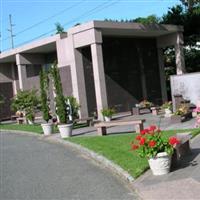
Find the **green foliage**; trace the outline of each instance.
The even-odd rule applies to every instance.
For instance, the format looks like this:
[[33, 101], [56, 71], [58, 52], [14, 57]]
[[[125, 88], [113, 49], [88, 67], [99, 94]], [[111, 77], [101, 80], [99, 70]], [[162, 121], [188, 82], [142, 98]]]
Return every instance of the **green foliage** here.
[[[149, 168], [148, 162], [147, 162], [146, 158], [140, 158], [136, 151], [131, 151], [130, 145], [130, 141], [131, 141], [135, 138], [136, 134], [130, 133], [129, 134], [125, 133], [120, 133], [122, 134], [112, 134], [108, 135], [105, 137], [94, 136], [74, 137], [68, 138], [67, 140], [81, 145], [99, 154], [104, 156], [108, 159], [111, 160], [118, 165], [128, 172], [135, 178], [139, 176], [145, 171]], [[200, 129], [194, 129], [192, 130], [177, 130], [163, 131], [162, 133], [163, 137], [167, 138], [175, 134], [175, 133], [182, 132], [180, 133], [191, 131], [191, 133], [194, 137], [200, 133]]]
[[111, 108], [106, 108], [101, 110], [102, 115], [108, 117], [112, 117], [112, 115], [116, 113], [115, 109]]
[[155, 15], [150, 15], [147, 17], [139, 17], [135, 19], [134, 18], [134, 22], [145, 24], [152, 24], [155, 23], [153, 24], [157, 23], [157, 25], [160, 21], [160, 19]]
[[135, 150], [136, 150], [140, 157], [145, 158], [145, 157], [149, 159], [155, 157], [158, 153], [165, 152], [170, 155], [172, 154], [174, 149], [174, 145], [178, 144], [179, 142], [176, 138], [176, 137], [169, 138], [169, 139], [162, 136], [162, 132], [155, 126], [151, 126], [147, 129], [142, 130], [140, 134], [137, 135], [135, 139], [132, 143], [132, 149]]
[[60, 34], [65, 32], [64, 29], [64, 27], [59, 23], [57, 23], [55, 24], [56, 28], [56, 34]]
[[18, 91], [17, 95], [16, 95], [12, 101], [11, 105], [11, 109], [16, 112], [17, 111], [23, 111], [25, 114], [26, 119], [33, 120], [36, 110], [38, 109], [40, 105], [40, 101], [37, 94], [37, 90], [33, 89], [32, 90]]
[[169, 102], [165, 102], [162, 106], [162, 109], [167, 109], [172, 110], [172, 102], [171, 101], [167, 101]]
[[56, 63], [54, 63], [51, 69], [51, 74], [53, 81], [54, 85], [54, 89], [56, 96], [55, 100], [56, 102], [56, 112], [59, 118], [61, 124], [62, 123], [67, 123], [68, 121], [67, 111], [66, 108], [65, 99], [63, 93], [62, 87], [61, 80], [58, 68]]
[[50, 109], [48, 101], [48, 95], [47, 97], [49, 86], [49, 82], [48, 73], [43, 70], [45, 69], [42, 69], [40, 73], [40, 88], [41, 104], [41, 109], [43, 113], [43, 118], [48, 124], [48, 122], [50, 119], [51, 118], [50, 113]]
[[80, 108], [80, 106], [77, 101], [75, 97], [71, 96], [69, 96], [65, 97], [65, 99], [66, 103], [69, 98], [70, 105], [71, 103], [72, 114], [73, 120], [79, 118], [79, 116], [78, 112]]

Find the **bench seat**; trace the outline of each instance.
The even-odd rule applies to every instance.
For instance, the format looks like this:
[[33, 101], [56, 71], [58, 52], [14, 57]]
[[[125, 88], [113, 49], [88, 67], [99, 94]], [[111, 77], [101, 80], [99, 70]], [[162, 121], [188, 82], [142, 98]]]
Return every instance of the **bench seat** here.
[[135, 127], [136, 132], [139, 133], [142, 129], [143, 131], [143, 124], [145, 121], [145, 119], [141, 119], [137, 120], [116, 120], [115, 122], [115, 120], [108, 122], [103, 122], [97, 123], [94, 125], [97, 129], [98, 134], [101, 135], [106, 135], [107, 133], [106, 128], [108, 127], [117, 126], [130, 125], [134, 125]]

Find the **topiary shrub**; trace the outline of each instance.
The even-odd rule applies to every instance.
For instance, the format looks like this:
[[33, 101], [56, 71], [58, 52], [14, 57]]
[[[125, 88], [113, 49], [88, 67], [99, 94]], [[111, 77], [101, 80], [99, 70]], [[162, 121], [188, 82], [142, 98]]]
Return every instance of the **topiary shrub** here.
[[58, 64], [54, 63], [51, 69], [51, 74], [53, 81], [54, 87], [54, 91], [56, 95], [55, 99], [56, 105], [56, 114], [58, 115], [60, 123], [64, 123], [62, 124], [68, 123], [68, 117], [66, 108], [65, 99], [63, 93], [61, 82], [60, 76], [57, 65]]
[[71, 112], [73, 120], [76, 119], [80, 118], [79, 117], [78, 110], [79, 112], [80, 106], [75, 97], [71, 96], [66, 96], [65, 98], [65, 102], [67, 102], [69, 100], [71, 106], [71, 110], [72, 114]]
[[50, 109], [48, 101], [48, 96], [49, 82], [48, 73], [43, 70], [45, 69], [42, 69], [40, 73], [40, 91], [41, 105], [41, 109], [43, 113], [43, 118], [48, 124], [48, 122], [51, 118], [50, 111]]

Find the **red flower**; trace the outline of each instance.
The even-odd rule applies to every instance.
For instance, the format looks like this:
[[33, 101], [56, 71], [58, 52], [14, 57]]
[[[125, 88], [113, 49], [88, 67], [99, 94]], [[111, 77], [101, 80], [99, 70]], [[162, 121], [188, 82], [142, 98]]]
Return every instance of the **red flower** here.
[[134, 144], [132, 146], [132, 150], [135, 150], [139, 148], [139, 146]]
[[149, 131], [155, 131], [157, 127], [154, 125], [152, 125], [149, 127]]
[[172, 145], [179, 144], [179, 140], [175, 137], [170, 137], [169, 140], [169, 144]]
[[146, 144], [145, 143], [145, 138], [141, 137], [140, 142], [139, 144], [142, 145]]
[[141, 135], [145, 135], [146, 134], [146, 130], [141, 130], [140, 133]]
[[141, 135], [137, 135], [136, 138], [136, 140], [140, 140], [142, 136]]
[[151, 140], [148, 145], [150, 146], [148, 147], [154, 147], [156, 144], [157, 143], [153, 140]]

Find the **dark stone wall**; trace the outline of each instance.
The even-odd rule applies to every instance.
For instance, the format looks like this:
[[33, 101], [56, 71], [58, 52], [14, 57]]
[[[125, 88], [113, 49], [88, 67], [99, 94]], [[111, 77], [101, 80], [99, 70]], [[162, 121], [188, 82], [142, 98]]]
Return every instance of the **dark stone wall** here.
[[141, 73], [145, 74], [146, 85], [147, 91], [147, 99], [155, 103], [159, 103], [161, 99], [161, 91], [160, 82], [158, 61], [156, 45], [156, 40], [152, 38], [130, 38], [108, 37], [103, 37], [103, 50], [104, 68], [106, 76], [106, 83], [109, 107], [115, 107], [119, 111], [129, 111], [137, 102], [141, 101], [144, 97], [142, 91]]
[[91, 51], [90, 47], [84, 47], [86, 48], [82, 48], [81, 50], [83, 58], [84, 73], [85, 79], [86, 93], [87, 99], [87, 103], [89, 116], [93, 116], [93, 113], [96, 112], [97, 108], [96, 101], [95, 91], [94, 82], [93, 70], [92, 63]]

